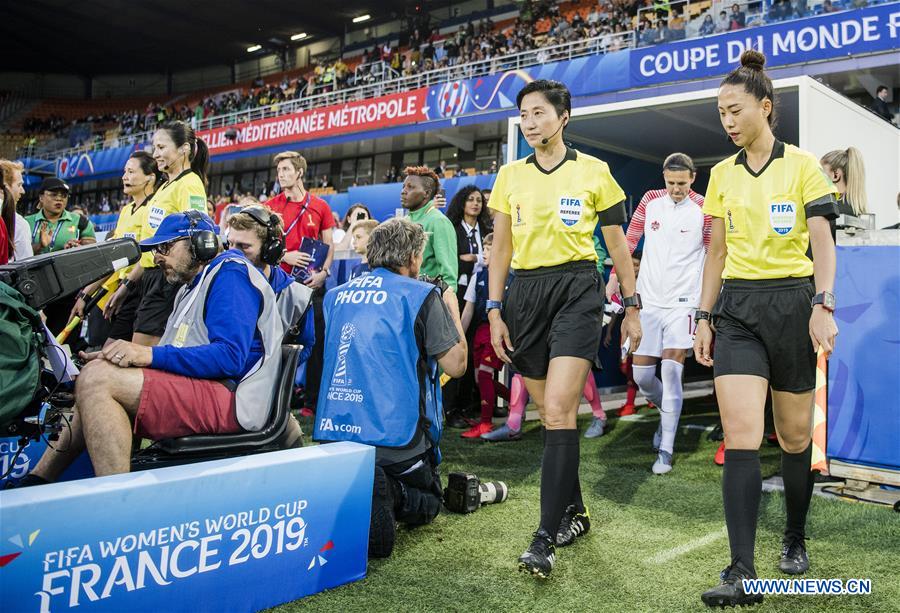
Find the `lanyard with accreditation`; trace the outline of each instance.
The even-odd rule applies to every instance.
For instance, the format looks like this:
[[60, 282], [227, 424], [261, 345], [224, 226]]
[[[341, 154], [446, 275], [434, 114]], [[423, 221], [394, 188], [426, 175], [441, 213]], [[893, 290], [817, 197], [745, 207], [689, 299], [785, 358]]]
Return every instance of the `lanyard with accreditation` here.
[[[47, 248], [52, 250], [56, 242], [59, 233], [63, 226], [63, 219], [60, 218], [52, 235], [51, 240]], [[32, 233], [32, 242], [33, 244], [37, 242], [41, 227], [41, 223], [45, 222], [49, 224], [49, 220], [44, 219], [43, 222], [40, 220], [36, 220], [35, 227]], [[77, 236], [80, 237], [80, 230]]]
[[301, 208], [298, 214], [284, 232], [285, 238], [288, 236], [300, 220], [306, 211], [309, 206], [311, 198], [310, 192], [308, 190], [304, 199], [301, 204]]

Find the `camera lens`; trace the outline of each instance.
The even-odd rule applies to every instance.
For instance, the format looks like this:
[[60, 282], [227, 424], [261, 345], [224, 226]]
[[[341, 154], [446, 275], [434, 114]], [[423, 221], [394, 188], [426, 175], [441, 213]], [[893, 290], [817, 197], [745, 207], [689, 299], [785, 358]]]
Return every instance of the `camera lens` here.
[[489, 482], [480, 482], [479, 489], [481, 504], [491, 504], [503, 502], [507, 499], [508, 493], [507, 485], [503, 482], [499, 481], [493, 481]]

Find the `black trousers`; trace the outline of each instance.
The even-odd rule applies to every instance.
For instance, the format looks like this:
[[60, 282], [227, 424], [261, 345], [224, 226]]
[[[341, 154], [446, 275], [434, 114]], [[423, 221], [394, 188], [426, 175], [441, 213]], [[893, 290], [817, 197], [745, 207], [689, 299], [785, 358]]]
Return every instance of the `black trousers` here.
[[410, 460], [387, 466], [376, 465], [373, 495], [373, 502], [369, 538], [369, 556], [375, 558], [384, 558], [391, 554], [396, 536], [395, 522], [399, 521], [410, 527], [428, 524], [439, 514], [442, 505], [443, 497], [440, 477], [433, 463], [431, 453], [427, 452]]

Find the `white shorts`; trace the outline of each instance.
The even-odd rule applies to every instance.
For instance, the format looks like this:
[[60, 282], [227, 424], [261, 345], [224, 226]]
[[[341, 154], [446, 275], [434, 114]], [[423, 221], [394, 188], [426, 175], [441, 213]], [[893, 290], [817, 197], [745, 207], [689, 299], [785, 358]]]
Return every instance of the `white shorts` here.
[[695, 325], [694, 320], [695, 309], [691, 307], [662, 308], [648, 305], [643, 308], [640, 313], [640, 319], [643, 336], [640, 345], [634, 353], [638, 355], [657, 357], [661, 357], [663, 349], [691, 349], [693, 345]]

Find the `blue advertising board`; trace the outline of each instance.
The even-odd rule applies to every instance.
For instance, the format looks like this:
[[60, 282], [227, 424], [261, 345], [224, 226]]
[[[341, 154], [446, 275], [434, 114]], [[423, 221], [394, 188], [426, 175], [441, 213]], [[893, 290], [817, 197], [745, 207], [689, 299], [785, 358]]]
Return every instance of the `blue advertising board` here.
[[630, 50], [630, 88], [675, 81], [690, 80], [726, 74], [737, 66], [742, 52], [750, 48], [763, 52], [767, 57], [767, 67], [773, 67], [832, 59], [862, 54], [900, 49], [900, 3], [891, 3], [856, 10], [825, 14], [813, 17], [735, 31], [707, 37]]
[[356, 444], [338, 443], [128, 474], [5, 491], [0, 492], [2, 523], [0, 527], [0, 609], [7, 611], [127, 611], [257, 611], [359, 579], [365, 576], [375, 448]]
[[900, 326], [897, 321], [900, 310], [900, 246], [838, 246], [837, 251], [837, 267], [835, 289], [839, 302], [834, 314], [839, 330], [835, 351], [828, 362], [827, 458], [900, 470], [900, 411], [897, 406], [900, 395]]

